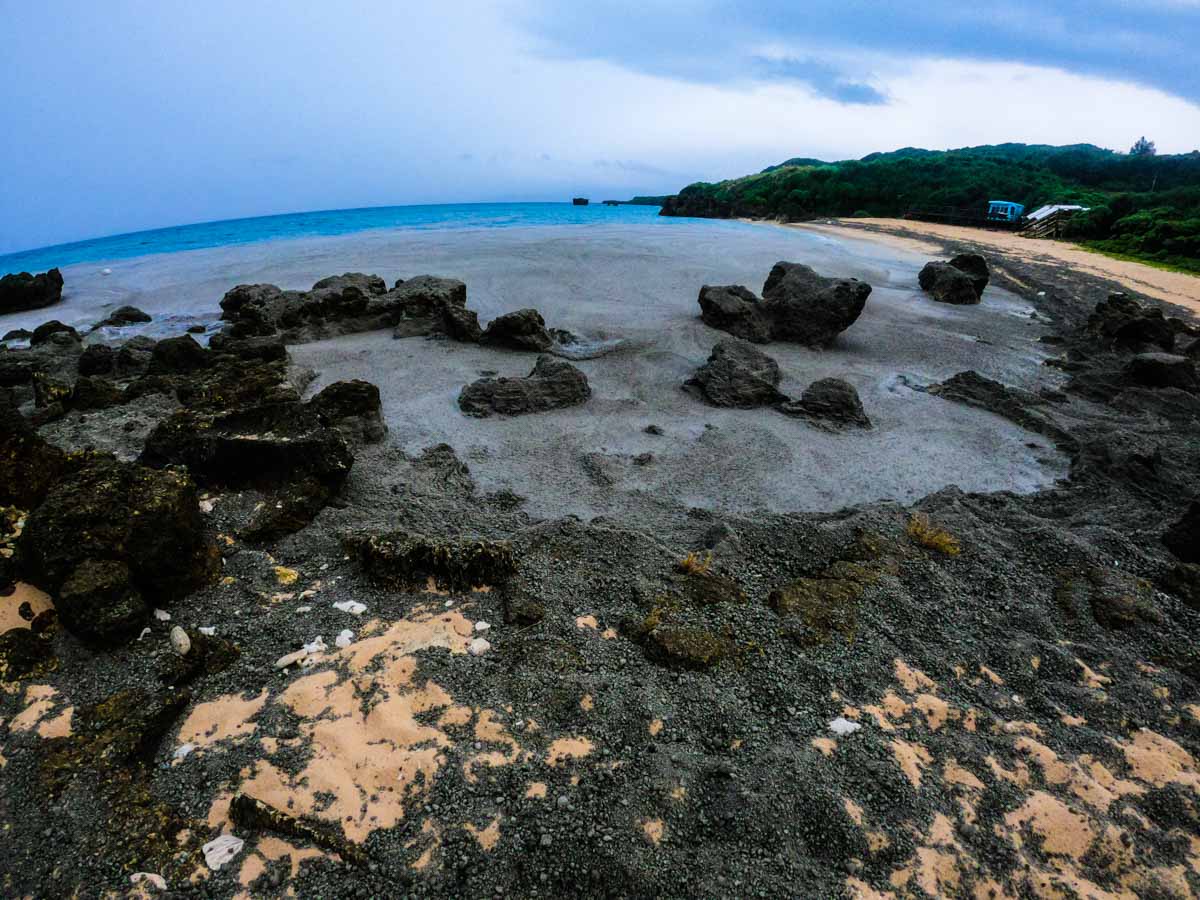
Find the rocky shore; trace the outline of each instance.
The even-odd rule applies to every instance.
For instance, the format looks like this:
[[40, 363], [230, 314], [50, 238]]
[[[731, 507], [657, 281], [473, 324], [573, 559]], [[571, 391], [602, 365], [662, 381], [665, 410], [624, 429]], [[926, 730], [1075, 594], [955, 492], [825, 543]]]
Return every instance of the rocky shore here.
[[[451, 352], [474, 347], [510, 354], [519, 377], [482, 372], [456, 393], [464, 429], [513, 416], [535, 434], [544, 415], [579, 416], [608, 401], [599, 372], [618, 356], [578, 362], [579, 338], [525, 307], [480, 324], [462, 280], [422, 275], [393, 283], [357, 272], [319, 280], [308, 292], [245, 284], [228, 290], [210, 339], [121, 337], [141, 311], [127, 309], [90, 332], [50, 321], [0, 350], [0, 815], [5, 896], [638, 897], [1188, 897], [1200, 892], [1200, 394], [1200, 329], [1193, 321], [1099, 279], [1040, 264], [992, 266], [949, 245], [912, 292], [932, 308], [987, 307], [998, 284], [1033, 306], [1050, 359], [1021, 387], [970, 370], [909, 388], [931, 403], [991, 413], [1069, 457], [1069, 475], [1038, 493], [938, 491], [912, 505], [882, 500], [832, 512], [736, 513], [660, 493], [634, 517], [534, 517], [519, 490], [483, 490], [462, 450], [444, 443], [407, 453], [398, 442], [419, 422], [386, 416], [379, 386], [351, 378], [314, 388], [318, 374], [295, 361], [305, 343], [378, 330]], [[871, 284], [779, 262], [758, 295], [743, 285], [697, 286], [697, 312], [719, 338], [706, 362], [676, 385], [697, 413], [725, 407], [794, 424], [796, 440], [866, 441], [878, 415], [846, 378], [800, 374], [801, 389], [781, 391], [780, 347], [830, 348], [852, 336], [873, 300]], [[599, 451], [588, 469], [597, 491], [613, 480]], [[673, 441], [652, 423], [640, 437]]]

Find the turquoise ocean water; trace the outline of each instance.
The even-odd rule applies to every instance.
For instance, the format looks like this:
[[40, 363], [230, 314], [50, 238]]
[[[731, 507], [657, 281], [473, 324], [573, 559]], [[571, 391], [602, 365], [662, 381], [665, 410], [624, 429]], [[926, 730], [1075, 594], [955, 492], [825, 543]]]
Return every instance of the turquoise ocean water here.
[[480, 203], [385, 207], [307, 212], [184, 225], [92, 239], [0, 256], [0, 275], [20, 271], [38, 272], [55, 267], [265, 241], [316, 236], [335, 236], [378, 229], [445, 230], [554, 225], [583, 227], [600, 224], [671, 222], [657, 217], [659, 207], [623, 205], [611, 207], [596, 203], [581, 208], [568, 203]]

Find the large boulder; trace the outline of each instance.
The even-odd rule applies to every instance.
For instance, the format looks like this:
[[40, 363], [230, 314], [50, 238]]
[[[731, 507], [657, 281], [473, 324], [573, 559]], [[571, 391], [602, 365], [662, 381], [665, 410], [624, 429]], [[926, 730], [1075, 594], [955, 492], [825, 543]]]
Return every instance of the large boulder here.
[[159, 341], [153, 348], [148, 371], [153, 375], [174, 375], [189, 374], [208, 367], [210, 363], [210, 352], [204, 348], [190, 335], [184, 335]]
[[872, 427], [855, 388], [843, 380], [835, 378], [825, 378], [812, 383], [802, 394], [799, 399], [785, 402], [778, 407], [785, 414], [806, 419], [823, 430], [836, 431], [846, 428], [857, 428], [868, 429]]
[[378, 442], [387, 434], [387, 427], [382, 417], [380, 392], [376, 385], [360, 380], [351, 380], [330, 384], [312, 398], [308, 405], [317, 412], [325, 423], [337, 429], [351, 446]]
[[21, 577], [55, 597], [65, 626], [81, 637], [101, 643], [115, 642], [135, 632], [144, 618], [147, 605], [166, 606], [213, 578], [219, 561], [215, 544], [203, 523], [196, 486], [187, 474], [175, 469], [163, 471], [98, 457], [58, 482], [29, 516], [17, 545]]
[[75, 342], [82, 340], [76, 329], [57, 320], [51, 320], [36, 327], [31, 334], [30, 341], [31, 346], [37, 346], [49, 342], [56, 335], [65, 335]]
[[770, 357], [743, 340], [732, 338], [720, 341], [713, 349], [707, 361], [684, 386], [716, 406], [743, 408], [753, 408], [778, 402], [785, 398], [777, 389], [781, 376], [778, 364]]
[[704, 285], [700, 290], [698, 301], [701, 309], [701, 318], [708, 326], [724, 331], [744, 340], [756, 343], [768, 343], [771, 339], [771, 325], [762, 312], [760, 299], [746, 287], [739, 285], [716, 286]]
[[116, 365], [117, 351], [105, 344], [93, 344], [84, 349], [77, 363], [78, 373], [83, 376], [109, 375], [114, 372]]
[[457, 401], [464, 414], [476, 417], [487, 417], [494, 414], [517, 415], [583, 404], [590, 396], [591, 392], [586, 376], [570, 363], [544, 355], [539, 357], [529, 376], [522, 378], [484, 378], [465, 386]]
[[858, 319], [872, 290], [870, 285], [853, 278], [831, 278], [822, 276], [806, 265], [779, 261], [772, 269], [763, 287], [763, 311], [771, 322], [772, 337], [777, 340], [791, 341], [814, 347], [827, 346]]
[[44, 273], [33, 275], [27, 272], [6, 275], [0, 278], [0, 315], [43, 308], [58, 302], [61, 298], [63, 286], [63, 278], [59, 269], [53, 268]]
[[1125, 381], [1131, 384], [1154, 389], [1173, 388], [1193, 393], [1200, 392], [1200, 379], [1197, 375], [1196, 364], [1188, 357], [1158, 352], [1148, 352], [1134, 355], [1125, 366], [1122, 374]]
[[986, 260], [982, 255], [975, 253], [963, 253], [955, 256], [949, 261], [949, 265], [960, 270], [970, 276], [978, 296], [982, 297], [983, 292], [990, 280], [990, 271]]
[[808, 266], [799, 263], [779, 262], [772, 269], [764, 285], [762, 300], [741, 285], [702, 287], [699, 298], [702, 320], [709, 325], [755, 343], [766, 343], [772, 340], [797, 342], [812, 347], [825, 347], [857, 320], [871, 291], [871, 286], [856, 279], [840, 279], [821, 276]]
[[553, 346], [553, 339], [546, 327], [542, 316], [534, 309], [521, 309], [498, 317], [492, 320], [482, 334], [479, 340], [481, 344], [535, 352], [545, 352]]
[[921, 289], [930, 294], [933, 299], [939, 302], [956, 305], [971, 305], [979, 303], [981, 298], [981, 291], [977, 290], [975, 277], [949, 263], [943, 262], [929, 262], [920, 271], [918, 278]]

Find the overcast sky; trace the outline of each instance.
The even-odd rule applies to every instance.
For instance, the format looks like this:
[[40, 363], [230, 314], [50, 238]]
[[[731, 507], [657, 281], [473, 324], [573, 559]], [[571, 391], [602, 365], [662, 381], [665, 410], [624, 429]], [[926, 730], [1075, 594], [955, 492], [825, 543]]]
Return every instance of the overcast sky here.
[[0, 0], [0, 111], [0, 253], [100, 235], [189, 222], [302, 210], [413, 203], [620, 197], [673, 192], [689, 182], [738, 176], [795, 155], [839, 159], [912, 145], [937, 149], [1005, 141], [1097, 144], [1123, 150], [1144, 133], [1164, 152], [1190, 151], [1200, 144], [1200, 0], [934, 0], [927, 2], [648, 0], [452, 0], [443, 4], [397, 0], [103, 0]]

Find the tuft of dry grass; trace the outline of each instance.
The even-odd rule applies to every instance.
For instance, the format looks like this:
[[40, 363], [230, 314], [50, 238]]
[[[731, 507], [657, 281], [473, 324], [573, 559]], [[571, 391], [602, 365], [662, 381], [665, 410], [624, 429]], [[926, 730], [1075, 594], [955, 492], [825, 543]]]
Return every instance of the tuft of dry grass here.
[[933, 524], [927, 514], [920, 512], [915, 512], [909, 520], [906, 530], [909, 537], [923, 547], [951, 556], [958, 556], [961, 552], [961, 545], [958, 539], [946, 530]]
[[698, 575], [704, 575], [708, 574], [713, 562], [713, 555], [712, 550], [702, 554], [692, 550], [681, 560], [677, 564], [677, 568], [685, 574]]

